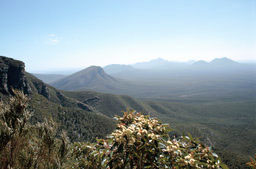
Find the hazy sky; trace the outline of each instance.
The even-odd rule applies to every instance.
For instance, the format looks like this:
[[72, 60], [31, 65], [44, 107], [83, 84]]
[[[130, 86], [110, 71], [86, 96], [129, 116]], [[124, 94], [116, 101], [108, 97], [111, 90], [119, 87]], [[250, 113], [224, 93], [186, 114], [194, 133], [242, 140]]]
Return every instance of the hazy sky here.
[[256, 0], [79, 0], [0, 0], [0, 55], [6, 56], [21, 60], [26, 63], [28, 71], [54, 70], [66, 68], [82, 67], [86, 67], [90, 65], [98, 65], [102, 66], [113, 63], [127, 64], [154, 59], [160, 57], [169, 60], [175, 60], [179, 61], [190, 60], [210, 60], [217, 57], [228, 57], [235, 60], [256, 60]]

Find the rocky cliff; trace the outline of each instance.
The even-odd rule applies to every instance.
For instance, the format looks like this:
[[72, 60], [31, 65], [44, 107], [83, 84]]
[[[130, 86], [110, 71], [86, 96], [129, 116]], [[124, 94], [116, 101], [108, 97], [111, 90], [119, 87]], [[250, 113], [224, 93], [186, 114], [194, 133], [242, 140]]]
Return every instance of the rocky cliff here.
[[31, 76], [29, 73], [25, 72], [25, 64], [21, 61], [15, 60], [11, 58], [0, 56], [0, 93], [7, 95], [13, 94], [12, 88], [13, 89], [17, 89], [22, 91], [26, 94], [30, 94], [34, 92], [36, 92], [40, 94], [49, 99], [50, 95], [49, 94], [49, 90], [46, 84], [45, 84], [41, 81]]
[[2, 56], [0, 56], [0, 89], [1, 93], [6, 94], [12, 94], [12, 89], [17, 89], [21, 90], [25, 93], [27, 94], [31, 93], [31, 89], [25, 77], [25, 65], [23, 62], [19, 61], [9, 58]]
[[31, 94], [32, 92], [36, 92], [44, 96], [49, 99], [50, 96], [48, 87], [44, 83], [39, 80], [32, 80], [32, 76], [25, 72], [25, 64], [21, 61], [15, 60], [11, 58], [0, 56], [0, 93], [7, 95], [13, 94], [12, 88], [13, 89], [17, 89], [22, 91], [26, 94]]

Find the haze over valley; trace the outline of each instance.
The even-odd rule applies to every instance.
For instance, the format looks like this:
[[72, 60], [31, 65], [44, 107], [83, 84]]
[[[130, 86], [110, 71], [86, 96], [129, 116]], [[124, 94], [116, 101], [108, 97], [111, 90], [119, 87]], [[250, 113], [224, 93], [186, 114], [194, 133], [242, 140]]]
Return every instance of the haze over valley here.
[[[125, 94], [139, 98], [151, 98], [164, 100], [185, 101], [194, 100], [206, 101], [220, 99], [232, 100], [237, 99], [255, 99], [256, 70], [256, 66], [253, 64], [240, 63], [227, 58], [217, 58], [209, 62], [204, 61], [184, 62], [171, 62], [160, 58], [147, 62], [143, 62], [131, 65], [117, 65], [119, 64], [108, 65], [102, 68], [101, 67], [93, 66], [84, 69], [76, 73], [59, 78], [53, 79], [50, 83], [46, 80], [45, 82], [50, 84], [59, 89], [75, 91], [90, 90], [115, 94]], [[40, 79], [44, 81], [44, 79], [36, 75]]]

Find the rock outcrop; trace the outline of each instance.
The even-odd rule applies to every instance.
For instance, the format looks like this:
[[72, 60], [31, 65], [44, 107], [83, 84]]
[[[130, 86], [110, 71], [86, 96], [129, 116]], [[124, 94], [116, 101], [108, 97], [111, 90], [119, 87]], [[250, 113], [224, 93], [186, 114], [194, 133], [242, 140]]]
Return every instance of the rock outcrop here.
[[31, 89], [25, 77], [25, 65], [23, 62], [19, 61], [9, 58], [2, 56], [0, 56], [0, 92], [4, 94], [13, 94], [12, 89], [17, 89], [22, 90], [25, 94], [29, 94], [31, 93]]
[[32, 90], [36, 92], [37, 92], [37, 93], [42, 95], [48, 99], [50, 99], [50, 96], [49, 89], [46, 84], [42, 82], [42, 81], [35, 78], [36, 77], [31, 77], [32, 76], [27, 73], [26, 75], [28, 75], [26, 76], [31, 78], [29, 78], [31, 82], [31, 84], [33, 89]]
[[11, 58], [0, 56], [0, 93], [7, 95], [12, 94], [13, 94], [12, 88], [13, 89], [17, 89], [22, 91], [26, 94], [31, 94], [34, 92], [36, 92], [42, 95], [48, 99], [50, 98], [49, 90], [46, 84], [45, 84], [41, 81], [33, 77], [27, 73], [25, 71], [25, 64], [21, 61], [15, 60]]

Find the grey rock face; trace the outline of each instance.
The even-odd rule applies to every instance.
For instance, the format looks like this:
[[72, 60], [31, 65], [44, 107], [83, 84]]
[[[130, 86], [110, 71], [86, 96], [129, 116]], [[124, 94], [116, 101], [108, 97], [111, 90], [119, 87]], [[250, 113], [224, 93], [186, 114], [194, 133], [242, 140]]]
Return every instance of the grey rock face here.
[[19, 61], [9, 58], [2, 56], [0, 56], [0, 91], [5, 94], [12, 94], [12, 89], [17, 89], [22, 90], [25, 94], [29, 94], [31, 93], [31, 89], [28, 84], [25, 77], [25, 66], [23, 62]]
[[34, 87], [36, 90], [36, 92], [42, 95], [48, 99], [50, 99], [50, 96], [48, 87], [41, 81], [34, 81], [32, 82]]

